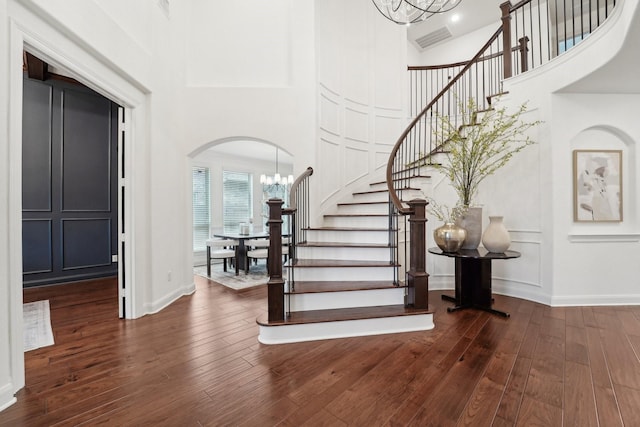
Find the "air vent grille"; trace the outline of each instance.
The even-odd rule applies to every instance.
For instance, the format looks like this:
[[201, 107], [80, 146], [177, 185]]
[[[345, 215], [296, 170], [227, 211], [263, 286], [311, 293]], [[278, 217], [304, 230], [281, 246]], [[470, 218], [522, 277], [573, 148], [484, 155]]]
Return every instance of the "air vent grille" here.
[[420, 37], [415, 40], [416, 43], [423, 49], [424, 49], [439, 42], [451, 37], [452, 35], [448, 28], [446, 26], [438, 29]]

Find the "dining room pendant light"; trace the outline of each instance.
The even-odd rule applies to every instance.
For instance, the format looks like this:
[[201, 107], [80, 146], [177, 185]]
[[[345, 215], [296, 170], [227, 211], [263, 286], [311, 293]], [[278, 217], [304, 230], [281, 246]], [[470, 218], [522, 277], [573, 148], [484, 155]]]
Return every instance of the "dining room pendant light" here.
[[460, 4], [462, 0], [372, 0], [373, 4], [384, 17], [397, 24], [404, 25], [410, 25], [414, 23], [419, 23], [436, 14], [448, 12]]
[[293, 183], [294, 179], [293, 175], [289, 175], [285, 177], [281, 176], [278, 170], [279, 170], [278, 148], [276, 146], [276, 154], [275, 163], [276, 165], [275, 174], [272, 176], [265, 174], [260, 174], [260, 184], [269, 186], [273, 185], [289, 185]]

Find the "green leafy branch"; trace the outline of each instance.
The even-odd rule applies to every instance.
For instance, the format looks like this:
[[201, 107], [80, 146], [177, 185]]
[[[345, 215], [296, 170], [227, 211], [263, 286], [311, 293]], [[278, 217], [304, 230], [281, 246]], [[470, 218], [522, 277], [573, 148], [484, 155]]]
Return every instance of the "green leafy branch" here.
[[521, 151], [526, 147], [536, 143], [526, 133], [529, 129], [541, 123], [540, 121], [524, 122], [519, 119], [526, 110], [526, 104], [521, 105], [515, 113], [509, 114], [505, 108], [493, 109], [483, 113], [481, 120], [477, 122], [477, 105], [471, 97], [466, 105], [460, 104], [461, 110], [468, 112], [462, 115], [463, 126], [456, 125], [448, 116], [437, 115], [440, 125], [438, 131], [433, 133], [437, 144], [445, 147], [448, 161], [433, 166], [449, 178], [459, 198], [460, 204], [468, 207], [476, 194], [480, 183], [506, 164], [515, 154]]
[[439, 205], [432, 197], [427, 197], [428, 204], [427, 207], [427, 211], [434, 216], [439, 220], [445, 223], [455, 223], [457, 220], [459, 218], [466, 213], [468, 207], [459, 204], [451, 208], [445, 205]]

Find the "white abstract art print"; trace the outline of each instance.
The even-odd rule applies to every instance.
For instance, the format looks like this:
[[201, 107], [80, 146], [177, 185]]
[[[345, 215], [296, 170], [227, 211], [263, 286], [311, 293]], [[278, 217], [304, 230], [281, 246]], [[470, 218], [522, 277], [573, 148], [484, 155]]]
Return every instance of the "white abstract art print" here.
[[573, 150], [574, 189], [574, 221], [581, 222], [622, 222], [622, 150]]

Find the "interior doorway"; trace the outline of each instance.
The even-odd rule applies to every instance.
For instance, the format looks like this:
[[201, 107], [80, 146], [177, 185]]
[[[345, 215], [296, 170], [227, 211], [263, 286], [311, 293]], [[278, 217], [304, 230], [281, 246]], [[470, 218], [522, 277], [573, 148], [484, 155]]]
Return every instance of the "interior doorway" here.
[[[95, 279], [113, 277], [121, 285], [119, 245], [121, 202], [120, 177], [124, 175], [119, 154], [123, 141], [123, 108], [119, 105], [76, 80], [71, 76], [52, 71], [47, 63], [34, 55], [25, 51], [23, 64], [22, 143], [22, 235], [23, 285], [25, 289], [37, 286], [77, 283], [94, 283]], [[119, 300], [118, 318], [126, 318], [126, 302], [123, 295]]]

